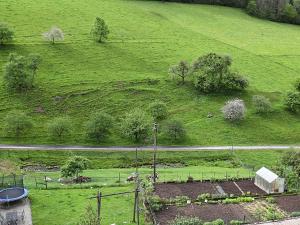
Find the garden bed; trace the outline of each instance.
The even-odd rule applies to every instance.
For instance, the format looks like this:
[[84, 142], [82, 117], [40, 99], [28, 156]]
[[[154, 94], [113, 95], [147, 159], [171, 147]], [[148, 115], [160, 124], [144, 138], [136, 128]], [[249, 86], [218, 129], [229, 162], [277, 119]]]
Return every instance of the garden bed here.
[[285, 211], [289, 213], [296, 212], [300, 212], [300, 195], [297, 195], [293, 196], [284, 196], [276, 197], [275, 199], [276, 204], [277, 202], [278, 207]]
[[257, 222], [255, 218], [245, 209], [244, 210], [243, 204], [205, 204], [203, 205], [191, 204], [184, 207], [170, 206], [164, 210], [156, 213], [156, 217], [157, 221], [160, 225], [169, 225], [168, 221], [175, 220], [176, 216], [180, 216], [197, 217], [204, 221], [211, 221], [220, 218], [224, 220], [226, 224], [233, 220], [238, 220], [243, 221], [244, 219], [249, 222]]

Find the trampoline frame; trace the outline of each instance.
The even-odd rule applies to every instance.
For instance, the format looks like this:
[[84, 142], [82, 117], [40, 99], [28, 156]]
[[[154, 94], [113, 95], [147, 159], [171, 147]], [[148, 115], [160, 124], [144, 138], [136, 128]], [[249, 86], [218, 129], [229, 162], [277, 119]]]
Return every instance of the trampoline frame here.
[[16, 187], [11, 187], [13, 188], [8, 188], [0, 190], [0, 193], [10, 190], [21, 190], [19, 189], [23, 190], [23, 194], [19, 196], [12, 198], [8, 198], [8, 195], [7, 198], [0, 198], [0, 204], [2, 204], [14, 202], [22, 199], [27, 197], [28, 195], [28, 190], [26, 188]]

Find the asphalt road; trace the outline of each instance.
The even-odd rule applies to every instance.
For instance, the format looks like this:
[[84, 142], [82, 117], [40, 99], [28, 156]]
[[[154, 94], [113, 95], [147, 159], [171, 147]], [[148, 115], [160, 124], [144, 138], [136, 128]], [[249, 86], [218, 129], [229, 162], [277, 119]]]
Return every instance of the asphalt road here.
[[[140, 150], [148, 151], [153, 150], [153, 146], [145, 146], [139, 147], [131, 146], [133, 147], [113, 146], [71, 146], [49, 145], [10, 145], [0, 144], [0, 150], [73, 150], [102, 151], [135, 151], [137, 147]], [[163, 151], [212, 151], [233, 150], [281, 150], [296, 149], [300, 149], [300, 145], [260, 145], [256, 146], [157, 146], [158, 150]]]

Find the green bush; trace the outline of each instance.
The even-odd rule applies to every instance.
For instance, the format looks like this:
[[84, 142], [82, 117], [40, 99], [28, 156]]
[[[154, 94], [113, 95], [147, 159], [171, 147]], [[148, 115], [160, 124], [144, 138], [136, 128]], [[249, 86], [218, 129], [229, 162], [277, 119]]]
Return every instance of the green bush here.
[[169, 223], [169, 225], [203, 225], [203, 223], [199, 218], [195, 217], [185, 217], [179, 216], [174, 219], [174, 220]]
[[243, 221], [237, 220], [231, 220], [229, 224], [232, 225], [240, 225], [245, 224]]
[[186, 205], [187, 203], [190, 199], [189, 197], [185, 196], [176, 196], [176, 197], [171, 199], [170, 202], [170, 203], [178, 205]]
[[266, 113], [271, 112], [272, 108], [270, 100], [264, 96], [259, 95], [255, 95], [254, 97], [253, 95], [252, 101], [255, 109], [257, 113]]
[[211, 199], [211, 194], [209, 193], [205, 193], [198, 195], [197, 200], [197, 201], [201, 202], [205, 202], [203, 201], [207, 200]]
[[294, 113], [296, 113], [300, 111], [300, 92], [291, 92], [289, 93], [288, 93], [285, 99], [285, 105], [286, 109]]
[[257, 5], [255, 0], [251, 0], [251, 2], [250, 0], [247, 6], [246, 11], [249, 15], [253, 15], [254, 16], [258, 15], [257, 9]]
[[167, 118], [168, 113], [166, 104], [162, 102], [157, 101], [155, 102], [154, 102], [149, 105], [149, 109], [150, 113], [152, 116], [154, 120], [162, 120], [166, 118]]
[[152, 210], [156, 212], [160, 211], [164, 206], [164, 201], [158, 196], [156, 195], [152, 195], [154, 196], [150, 196], [148, 200], [149, 205]]
[[289, 215], [292, 217], [300, 217], [300, 212], [296, 211], [298, 212], [293, 212]]

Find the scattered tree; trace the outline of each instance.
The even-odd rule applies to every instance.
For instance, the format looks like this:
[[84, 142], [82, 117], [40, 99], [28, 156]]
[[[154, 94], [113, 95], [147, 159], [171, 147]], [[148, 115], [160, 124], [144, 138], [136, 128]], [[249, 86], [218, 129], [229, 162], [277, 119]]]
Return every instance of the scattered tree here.
[[79, 174], [88, 168], [89, 164], [89, 160], [81, 156], [74, 156], [70, 158], [69, 158], [65, 165], [61, 168], [61, 173], [62, 177], [66, 177], [66, 178], [75, 176], [76, 180], [78, 180]]
[[166, 118], [168, 114], [168, 112], [167, 107], [165, 103], [158, 101], [156, 101], [152, 103], [149, 106], [149, 110], [154, 120], [162, 120]]
[[93, 36], [94, 40], [100, 43], [107, 39], [108, 37], [109, 31], [108, 27], [103, 19], [99, 17], [97, 17], [95, 21], [94, 25], [91, 30], [91, 35]]
[[86, 124], [86, 133], [89, 138], [94, 139], [98, 142], [102, 141], [109, 133], [110, 129], [112, 126], [112, 117], [109, 115], [105, 113], [96, 113]]
[[88, 205], [86, 209], [85, 215], [81, 218], [81, 221], [76, 225], [99, 225], [98, 217], [95, 211], [92, 207], [91, 205]]
[[45, 40], [49, 41], [53, 44], [57, 41], [63, 41], [64, 39], [64, 34], [63, 32], [60, 28], [56, 27], [52, 27], [49, 31], [44, 33], [43, 35]]
[[4, 79], [5, 83], [8, 88], [8, 89], [13, 90], [17, 92], [21, 92], [26, 91], [32, 88], [33, 87], [34, 79], [35, 76], [39, 66], [41, 62], [41, 57], [36, 54], [32, 54], [27, 57], [15, 54], [10, 54], [7, 62], [4, 67]]
[[230, 71], [230, 67], [232, 63], [231, 57], [227, 56], [221, 56], [214, 53], [210, 53], [199, 58], [195, 62], [193, 67], [193, 73], [195, 77], [195, 87], [202, 92], [206, 92], [207, 93], [212, 92], [216, 92], [226, 90], [242, 90], [248, 87], [248, 80], [244, 77], [236, 73]]
[[28, 116], [25, 115], [25, 113], [18, 111], [13, 111], [8, 114], [5, 119], [5, 129], [7, 133], [12, 135], [18, 138], [25, 134], [27, 132], [32, 128], [33, 124], [31, 120]]
[[233, 100], [228, 101], [222, 109], [223, 114], [225, 119], [231, 122], [235, 122], [243, 120], [245, 116], [246, 110], [246, 108], [243, 100], [237, 99]]
[[140, 109], [135, 109], [126, 114], [122, 121], [121, 126], [121, 130], [123, 135], [128, 138], [132, 139], [134, 142], [138, 142], [144, 139], [148, 136], [150, 130], [151, 122], [150, 118]]
[[178, 65], [171, 66], [169, 70], [169, 74], [170, 73], [174, 76], [179, 76], [181, 79], [183, 84], [185, 82], [185, 78], [190, 74], [191, 70], [191, 68], [188, 62], [184, 61], [180, 61], [178, 64]]
[[11, 28], [10, 29], [8, 25], [4, 23], [0, 23], [0, 45], [2, 45], [13, 40], [13, 37], [14, 33]]
[[173, 141], [176, 141], [181, 140], [185, 137], [186, 133], [186, 131], [184, 127], [182, 122], [181, 121], [173, 120], [171, 121], [170, 121], [166, 124], [165, 131], [166, 135]]
[[56, 117], [58, 118], [54, 118], [48, 125], [48, 129], [49, 133], [52, 138], [61, 140], [71, 133], [71, 129], [72, 129], [71, 123], [69, 119], [64, 117]]
[[285, 105], [286, 109], [294, 113], [296, 113], [300, 111], [300, 92], [289, 92], [286, 97], [285, 100]]
[[264, 96], [259, 95], [255, 95], [254, 97], [253, 95], [252, 101], [254, 106], [257, 113], [267, 113], [272, 111], [272, 108], [270, 100]]

